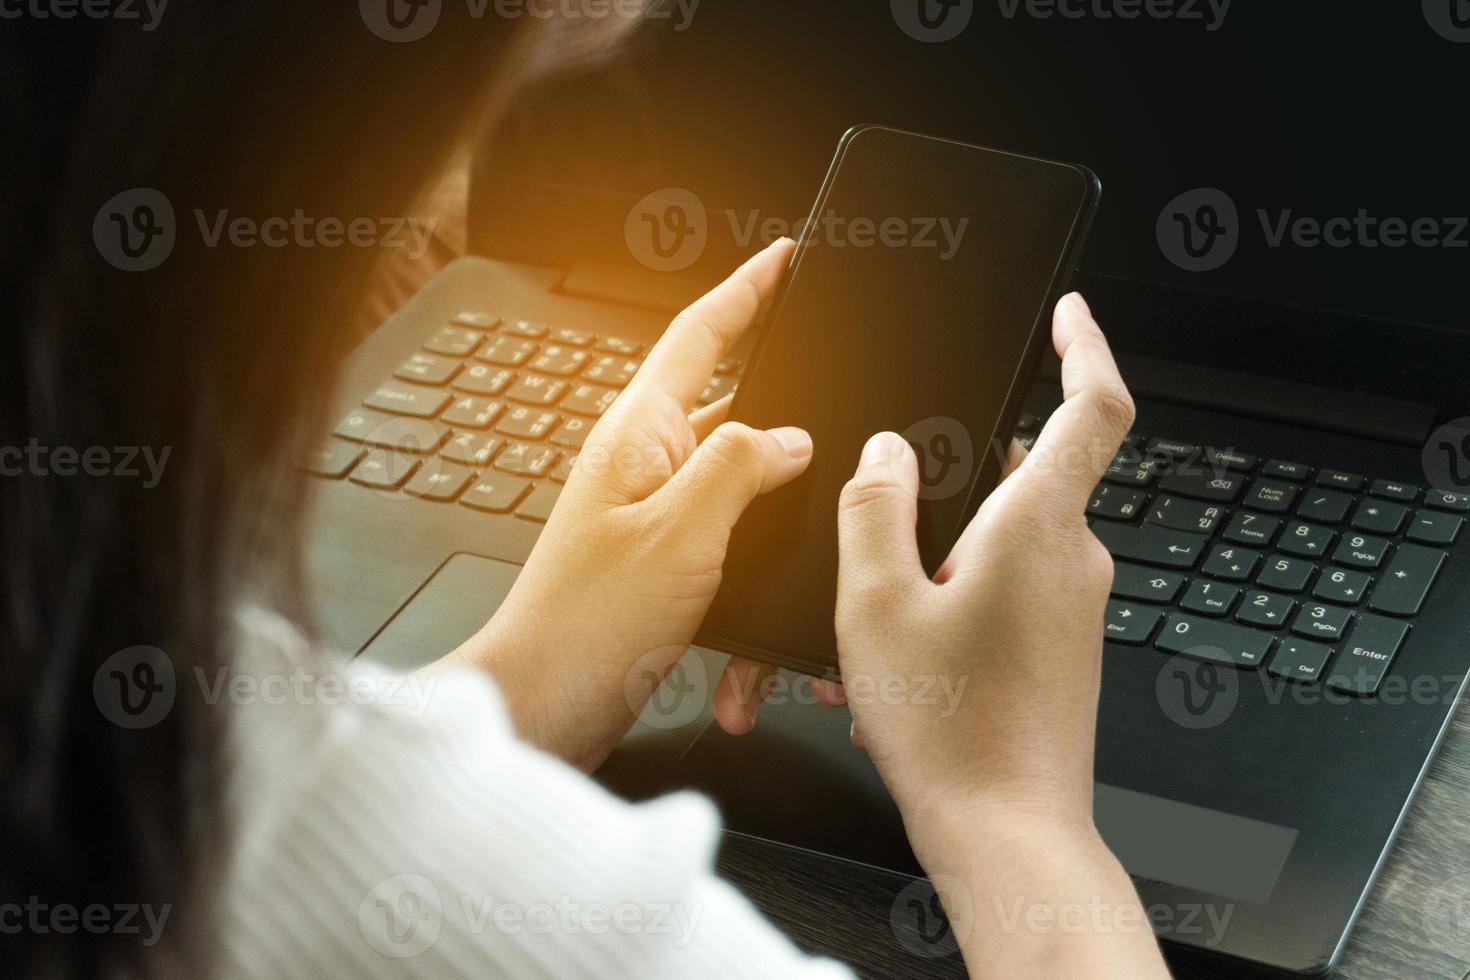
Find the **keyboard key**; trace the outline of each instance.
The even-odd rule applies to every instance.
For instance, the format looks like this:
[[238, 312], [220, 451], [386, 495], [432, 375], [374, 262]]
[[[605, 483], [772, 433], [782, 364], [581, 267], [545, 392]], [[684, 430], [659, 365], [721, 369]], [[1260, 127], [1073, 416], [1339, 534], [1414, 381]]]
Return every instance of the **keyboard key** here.
[[516, 337], [538, 339], [546, 336], [549, 330], [547, 325], [522, 319], [512, 319], [504, 322], [501, 333]]
[[501, 418], [494, 430], [503, 435], [530, 441], [537, 441], [545, 437], [559, 421], [560, 417], [556, 412], [547, 412], [525, 407], [513, 407]]
[[475, 471], [450, 463], [430, 462], [419, 469], [404, 487], [404, 494], [440, 502], [450, 502], [456, 499], [475, 477]]
[[1135, 599], [1164, 604], [1172, 603], [1184, 582], [1184, 577], [1176, 573], [1154, 569], [1119, 561], [1114, 563], [1114, 577], [1111, 591], [1113, 595], [1127, 599]]
[[430, 388], [390, 380], [382, 385], [364, 401], [367, 407], [397, 414], [423, 418], [430, 418], [437, 415], [450, 400], [450, 393], [442, 389]]
[[521, 518], [544, 524], [549, 518], [559, 496], [561, 487], [553, 483], [536, 484], [532, 491], [520, 504], [516, 510], [516, 515]]
[[365, 451], [359, 444], [338, 439], [332, 439], [309, 455], [302, 467], [314, 475], [336, 479], [340, 479], [353, 469], [361, 459]]
[[458, 360], [427, 353], [414, 353], [393, 372], [399, 379], [433, 385], [441, 385], [449, 381], [461, 369], [461, 364]]
[[496, 453], [505, 444], [505, 440], [495, 435], [471, 432], [457, 435], [451, 440], [441, 453], [441, 457], [456, 463], [475, 468], [482, 468], [489, 465]]
[[1291, 627], [1292, 631], [1302, 636], [1328, 641], [1335, 641], [1341, 638], [1352, 615], [1350, 611], [1339, 607], [1310, 603], [1304, 605]]
[[349, 413], [335, 428], [333, 434], [341, 438], [359, 442], [376, 429], [394, 419], [394, 416], [364, 408], [358, 408]]
[[1470, 494], [1445, 492], [1437, 489], [1432, 489], [1426, 492], [1424, 504], [1431, 509], [1463, 513], [1470, 512]]
[[483, 331], [491, 330], [499, 324], [501, 318], [497, 315], [488, 312], [473, 310], [462, 310], [449, 319], [452, 325]]
[[1410, 616], [1418, 613], [1446, 557], [1444, 552], [1410, 544], [1403, 544], [1398, 549], [1375, 589], [1369, 608], [1379, 612], [1395, 615]]
[[596, 351], [628, 357], [636, 357], [643, 351], [643, 345], [638, 342], [616, 337], [603, 337], [596, 345]]
[[1206, 448], [1204, 452], [1204, 462], [1207, 467], [1215, 471], [1230, 470], [1240, 472], [1247, 472], [1253, 470], [1259, 461], [1256, 456], [1238, 452], [1232, 449], [1224, 449]]
[[1420, 492], [1420, 488], [1414, 485], [1378, 479], [1373, 481], [1369, 491], [1370, 495], [1403, 502], [1412, 502], [1416, 500]]
[[1272, 634], [1218, 621], [1180, 615], [1170, 617], [1155, 644], [1158, 649], [1199, 659], [1246, 668], [1258, 668], [1264, 661], [1273, 641]]
[[1263, 468], [1262, 475], [1270, 478], [1295, 482], [1304, 482], [1311, 476], [1311, 467], [1299, 463], [1276, 460], [1269, 460]]
[[509, 513], [530, 490], [532, 485], [529, 481], [512, 476], [496, 473], [484, 473], [459, 500], [462, 505], [479, 510], [495, 513]]
[[1203, 574], [1227, 581], [1245, 581], [1249, 579], [1261, 557], [1259, 553], [1242, 547], [1226, 546], [1215, 546], [1202, 568]]
[[1407, 516], [1408, 508], [1401, 504], [1381, 500], [1365, 499], [1359, 505], [1352, 518], [1352, 526], [1362, 530], [1392, 535], [1397, 533]]
[[1160, 489], [1166, 492], [1218, 502], [1232, 502], [1240, 495], [1245, 483], [1245, 476], [1205, 471], [1197, 473], [1171, 473], [1165, 476], [1160, 484]]
[[733, 392], [739, 381], [739, 378], [728, 376], [719, 376], [713, 378], [703, 390], [696, 402], [701, 406], [710, 404]]
[[1128, 521], [1135, 517], [1147, 498], [1147, 494], [1101, 483], [1095, 490], [1086, 508], [1087, 515], [1108, 519]]
[[577, 384], [559, 406], [565, 411], [599, 418], [618, 396], [618, 390], [591, 384]]
[[1216, 582], [1197, 580], [1186, 593], [1180, 604], [1180, 608], [1186, 611], [1208, 616], [1223, 617], [1228, 614], [1240, 592], [1239, 588]]
[[1390, 543], [1387, 539], [1371, 536], [1351, 533], [1344, 536], [1332, 556], [1332, 561], [1337, 564], [1357, 568], [1370, 569], [1377, 568], [1387, 553]]
[[502, 402], [474, 396], [461, 396], [456, 399], [440, 418], [444, 422], [459, 428], [476, 429], [487, 429], [506, 407]]
[[1345, 518], [1353, 500], [1351, 495], [1331, 490], [1311, 489], [1306, 494], [1296, 514], [1303, 519], [1323, 523], [1340, 523]]
[[592, 358], [588, 351], [556, 345], [549, 345], [543, 347], [537, 356], [531, 360], [528, 366], [533, 370], [550, 375], [568, 377], [574, 375]]
[[1132, 526], [1098, 522], [1092, 529], [1094, 534], [1116, 558], [1180, 569], [1192, 569], [1199, 560], [1206, 540], [1196, 535], [1151, 525]]
[[465, 357], [473, 352], [484, 338], [484, 333], [471, 329], [450, 326], [441, 328], [424, 345], [425, 350], [438, 354], [454, 357]]
[[497, 469], [516, 475], [536, 478], [545, 477], [555, 464], [560, 454], [558, 450], [526, 443], [511, 443], [499, 455], [494, 464]]
[[1360, 617], [1326, 683], [1335, 690], [1345, 693], [1366, 696], [1376, 693], [1382, 680], [1400, 649], [1409, 628], [1407, 623], [1365, 613]]
[[537, 352], [537, 345], [534, 341], [512, 336], [500, 335], [495, 337], [481, 350], [475, 355], [478, 360], [494, 365], [512, 367], [522, 365]]
[[641, 365], [641, 361], [631, 358], [609, 355], [596, 358], [583, 372], [582, 378], [587, 381], [619, 388], [626, 387]]
[[1276, 628], [1284, 625], [1297, 604], [1292, 598], [1261, 591], [1247, 592], [1235, 617], [1238, 622], [1271, 628]]
[[564, 484], [570, 479], [577, 456], [565, 453], [562, 458], [553, 469], [549, 478], [558, 483]]
[[1129, 645], [1144, 645], [1163, 615], [1162, 610], [1109, 599], [1106, 608], [1104, 622], [1104, 640]]
[[1193, 459], [1199, 452], [1198, 446], [1166, 438], [1154, 438], [1149, 441], [1146, 452], [1147, 456], [1152, 459], [1171, 460], [1177, 462], [1183, 462]]
[[1269, 545], [1282, 523], [1279, 519], [1243, 512], [1237, 512], [1222, 535], [1226, 540], [1237, 543], [1262, 546]]
[[1037, 414], [1031, 413], [1023, 413], [1019, 418], [1016, 425], [1016, 429], [1017, 433], [1023, 433], [1034, 434], [1039, 433], [1041, 426], [1041, 419]]
[[581, 449], [594, 423], [586, 419], [571, 417], [565, 417], [561, 425], [551, 434], [549, 441], [553, 444], [564, 448], [575, 449]]
[[506, 397], [511, 400], [537, 406], [551, 406], [568, 390], [569, 384], [564, 381], [558, 381], [539, 375], [521, 374], [516, 381], [506, 392]]
[[362, 436], [362, 442], [367, 446], [398, 451], [416, 455], [432, 455], [449, 438], [451, 431], [439, 422], [425, 419], [399, 416], [393, 417]]
[[453, 384], [454, 389], [476, 395], [498, 395], [504, 392], [516, 378], [515, 372], [505, 368], [501, 368], [485, 364], [477, 363], [471, 365], [460, 374]]
[[550, 334], [551, 343], [573, 347], [589, 347], [596, 339], [594, 333], [570, 328], [563, 327], [553, 329]]
[[1277, 546], [1280, 551], [1293, 555], [1316, 558], [1325, 554], [1333, 541], [1336, 532], [1326, 527], [1296, 521], [1289, 523]]
[[[1126, 486], [1139, 487], [1147, 487], [1156, 480], [1159, 472], [1155, 464], [1143, 461], [1138, 451], [1129, 447], [1119, 452], [1105, 472], [1103, 477], [1105, 481]], [[1034, 445], [1034, 437], [1025, 437], [1021, 440], [1024, 446], [1027, 439], [1032, 439]]]
[[1409, 540], [1425, 544], [1447, 546], [1454, 543], [1464, 522], [1462, 518], [1448, 514], [1419, 510], [1410, 521], [1406, 534]]
[[1287, 484], [1266, 480], [1256, 480], [1251, 486], [1243, 501], [1244, 506], [1252, 509], [1269, 513], [1288, 513], [1298, 494], [1298, 488]]
[[1316, 481], [1319, 486], [1330, 487], [1351, 492], [1355, 492], [1362, 488], [1365, 478], [1361, 475], [1343, 471], [1324, 469], [1319, 472]]
[[1283, 639], [1268, 668], [1268, 672], [1274, 676], [1298, 682], [1315, 682], [1319, 679], [1332, 653], [1331, 647], [1311, 641], [1288, 637]]
[[1313, 591], [1314, 597], [1328, 601], [1352, 605], [1360, 602], [1372, 580], [1367, 574], [1335, 567], [1327, 567], [1320, 575]]
[[354, 482], [373, 489], [393, 490], [403, 485], [419, 466], [419, 460], [412, 455], [381, 449], [368, 451], [349, 478]]
[[1224, 509], [1217, 506], [1164, 495], [1147, 509], [1146, 522], [1163, 527], [1207, 535], [1213, 532], [1225, 515]]
[[1274, 555], [1268, 559], [1256, 582], [1260, 587], [1290, 593], [1296, 593], [1303, 590], [1310, 578], [1315, 566], [1305, 560]]

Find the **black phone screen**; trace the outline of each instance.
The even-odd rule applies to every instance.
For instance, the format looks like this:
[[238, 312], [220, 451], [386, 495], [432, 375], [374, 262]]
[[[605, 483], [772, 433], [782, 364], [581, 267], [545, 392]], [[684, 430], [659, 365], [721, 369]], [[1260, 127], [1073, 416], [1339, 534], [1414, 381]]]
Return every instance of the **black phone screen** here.
[[755, 501], [733, 532], [722, 587], [698, 640], [701, 644], [815, 672], [835, 667], [836, 509], [841, 487], [852, 476], [866, 438], [883, 429], [899, 432], [915, 446], [921, 464], [920, 551], [931, 573], [941, 562], [982, 495], [994, 487], [1015, 418], [1049, 334], [1050, 311], [1069, 275], [1097, 195], [1097, 180], [1085, 169], [874, 126], [845, 135], [812, 215], [801, 233], [786, 283], [736, 397], [730, 416], [759, 428], [798, 424], [812, 433], [815, 449], [810, 469], [796, 481]]

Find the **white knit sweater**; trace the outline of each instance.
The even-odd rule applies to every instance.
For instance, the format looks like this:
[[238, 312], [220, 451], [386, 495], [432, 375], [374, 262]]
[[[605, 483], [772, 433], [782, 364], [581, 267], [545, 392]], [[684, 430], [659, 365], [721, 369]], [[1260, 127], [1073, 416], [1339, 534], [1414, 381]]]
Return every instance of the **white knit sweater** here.
[[229, 978], [450, 976], [543, 977], [847, 977], [841, 965], [803, 956], [735, 890], [712, 873], [719, 818], [708, 799], [686, 792], [638, 806], [621, 801], [572, 768], [516, 739], [497, 689], [481, 671], [459, 668], [405, 678], [310, 650], [299, 632], [275, 614], [250, 607], [240, 614], [242, 641], [228, 687], [215, 687], [231, 711], [228, 796], [233, 842], [216, 900], [217, 974]]

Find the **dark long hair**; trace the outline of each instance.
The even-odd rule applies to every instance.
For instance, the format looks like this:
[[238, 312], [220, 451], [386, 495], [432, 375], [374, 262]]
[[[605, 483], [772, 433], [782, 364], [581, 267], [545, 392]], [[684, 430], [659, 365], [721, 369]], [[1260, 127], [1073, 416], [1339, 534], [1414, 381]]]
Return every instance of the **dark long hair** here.
[[[368, 249], [212, 245], [198, 223], [237, 217], [389, 218], [408, 215], [416, 192], [495, 116], [513, 80], [560, 68], [611, 42], [614, 25], [566, 25], [470, 16], [465, 5], [444, 2], [438, 25], [420, 40], [386, 39], [370, 28], [371, 4], [337, 0], [175, 1], [151, 31], [140, 22], [36, 19], [0, 24], [0, 141], [4, 142], [0, 281], [7, 309], [0, 354], [0, 573], [0, 904], [172, 906], [169, 931], [161, 945], [145, 951], [134, 936], [35, 931], [0, 935], [0, 965], [19, 974], [179, 973], [208, 968], [204, 942], [187, 938], [207, 917], [213, 848], [223, 836], [218, 805], [221, 717], [185, 697], [158, 723], [134, 730], [114, 723], [93, 693], [98, 668], [117, 651], [141, 645], [163, 650], [179, 675], [228, 659], [229, 609], [245, 593], [305, 619], [297, 553], [304, 488], [293, 464], [319, 429], [317, 417], [379, 251]], [[105, 203], [126, 191], [119, 231], [155, 229], [163, 217], [139, 188], [158, 192], [174, 210], [175, 244], [163, 264], [138, 272], [93, 230]], [[169, 454], [160, 480], [117, 472], [132, 446]], [[34, 451], [106, 449], [111, 472], [94, 453], [92, 475], [57, 456], [23, 456]]]

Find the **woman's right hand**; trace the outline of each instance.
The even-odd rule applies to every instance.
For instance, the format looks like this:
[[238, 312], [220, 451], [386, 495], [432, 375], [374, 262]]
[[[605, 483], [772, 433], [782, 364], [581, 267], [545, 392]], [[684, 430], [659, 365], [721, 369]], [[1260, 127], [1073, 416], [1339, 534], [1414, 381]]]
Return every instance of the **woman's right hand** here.
[[1045, 959], [1064, 976], [1067, 962], [1100, 976], [1163, 972], [1150, 931], [1125, 944], [1081, 936], [1068, 943], [1030, 944], [997, 933], [991, 903], [1087, 901], [1100, 894], [1131, 910], [1138, 900], [1125, 874], [1097, 835], [1092, 820], [1093, 761], [1105, 608], [1113, 571], [1111, 558], [1084, 521], [1088, 498], [1132, 425], [1134, 408], [1104, 338], [1081, 297], [1071, 293], [1056, 308], [1052, 337], [1061, 359], [1065, 402], [1050, 418], [1029, 455], [1013, 452], [1009, 472], [979, 510], [932, 581], [921, 566], [915, 535], [919, 478], [915, 453], [900, 436], [884, 432], [870, 439], [839, 505], [840, 564], [836, 624], [844, 691], [860, 736], [902, 812], [916, 854], [929, 873], [962, 881], [971, 894], [978, 947], [963, 943], [972, 974], [1002, 973], [1003, 962], [1028, 975]]

